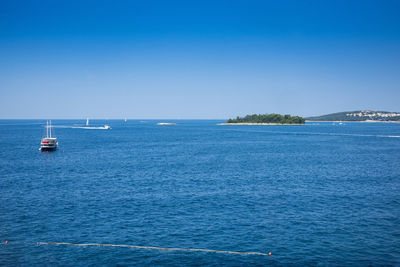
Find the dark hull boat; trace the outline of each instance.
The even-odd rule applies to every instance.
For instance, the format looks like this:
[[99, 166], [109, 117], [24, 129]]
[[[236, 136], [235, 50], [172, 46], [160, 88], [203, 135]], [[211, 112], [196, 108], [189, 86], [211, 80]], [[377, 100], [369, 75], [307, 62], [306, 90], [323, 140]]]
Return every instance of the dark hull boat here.
[[57, 139], [55, 138], [43, 138], [41, 142], [40, 149], [42, 151], [49, 151], [56, 150], [58, 145]]
[[51, 121], [49, 122], [51, 123], [47, 122], [46, 127], [46, 137], [42, 138], [39, 150], [42, 151], [52, 151], [56, 150], [58, 146], [58, 142], [56, 137], [54, 137], [54, 134], [52, 130]]

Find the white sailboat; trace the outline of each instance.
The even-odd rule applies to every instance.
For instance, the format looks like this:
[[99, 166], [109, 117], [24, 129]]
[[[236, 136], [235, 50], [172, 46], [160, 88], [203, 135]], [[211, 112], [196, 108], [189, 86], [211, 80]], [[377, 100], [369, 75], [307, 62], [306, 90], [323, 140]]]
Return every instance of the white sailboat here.
[[87, 118], [86, 122], [86, 126], [89, 126], [89, 118]]
[[46, 137], [42, 138], [39, 150], [42, 151], [49, 151], [56, 150], [58, 146], [58, 142], [56, 137], [54, 135], [54, 131], [52, 130], [52, 126], [51, 122], [47, 121], [46, 124]]

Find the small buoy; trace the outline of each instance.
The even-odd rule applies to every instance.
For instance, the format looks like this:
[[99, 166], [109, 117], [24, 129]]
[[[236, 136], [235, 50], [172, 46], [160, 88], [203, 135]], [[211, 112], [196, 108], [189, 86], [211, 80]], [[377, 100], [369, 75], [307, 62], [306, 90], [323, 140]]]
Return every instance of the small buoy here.
[[271, 256], [272, 254], [273, 253], [269, 252], [268, 255]]
[[8, 241], [5, 241], [5, 244], [8, 244]]

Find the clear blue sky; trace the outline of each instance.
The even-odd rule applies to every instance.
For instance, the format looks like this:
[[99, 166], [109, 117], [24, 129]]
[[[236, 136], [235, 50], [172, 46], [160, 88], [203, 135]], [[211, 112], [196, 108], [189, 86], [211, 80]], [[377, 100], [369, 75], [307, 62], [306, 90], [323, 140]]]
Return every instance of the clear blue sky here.
[[295, 1], [216, 1], [70, 1], [33, 1], [1, 0], [0, 5], [0, 118], [225, 118], [252, 113], [281, 113], [306, 116], [362, 109], [400, 111], [400, 1], [341, 1], [337, 0]]

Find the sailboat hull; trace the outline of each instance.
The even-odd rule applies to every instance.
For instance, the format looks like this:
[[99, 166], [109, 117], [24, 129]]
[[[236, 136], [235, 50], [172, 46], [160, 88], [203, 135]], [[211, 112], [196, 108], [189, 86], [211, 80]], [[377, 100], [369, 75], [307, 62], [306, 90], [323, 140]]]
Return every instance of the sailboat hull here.
[[56, 150], [58, 146], [58, 143], [57, 138], [51, 137], [46, 137], [42, 139], [41, 142], [39, 150], [42, 151], [49, 151]]
[[57, 148], [57, 146], [53, 146], [55, 147], [40, 147], [39, 150], [42, 151], [55, 151]]

